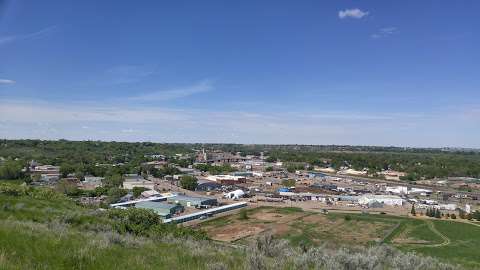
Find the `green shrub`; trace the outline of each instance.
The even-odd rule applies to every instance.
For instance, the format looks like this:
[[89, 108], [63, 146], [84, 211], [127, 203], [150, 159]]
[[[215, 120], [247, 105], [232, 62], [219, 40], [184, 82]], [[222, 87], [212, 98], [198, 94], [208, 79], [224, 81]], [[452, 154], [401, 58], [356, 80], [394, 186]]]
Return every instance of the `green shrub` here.
[[159, 216], [152, 210], [134, 208], [130, 208], [125, 210], [121, 209], [110, 209], [108, 212], [108, 217], [114, 221], [113, 225], [114, 229], [120, 233], [130, 233], [136, 235], [148, 235], [148, 231], [154, 226], [161, 224], [161, 220]]
[[12, 196], [18, 196], [27, 195], [30, 190], [28, 187], [16, 185], [13, 185], [5, 183], [0, 183], [0, 194], [4, 194]]
[[148, 190], [147, 188], [143, 187], [133, 187], [132, 191], [134, 198], [138, 198], [141, 194], [144, 191]]
[[245, 209], [241, 209], [239, 215], [239, 220], [247, 220], [249, 219], [247, 210]]

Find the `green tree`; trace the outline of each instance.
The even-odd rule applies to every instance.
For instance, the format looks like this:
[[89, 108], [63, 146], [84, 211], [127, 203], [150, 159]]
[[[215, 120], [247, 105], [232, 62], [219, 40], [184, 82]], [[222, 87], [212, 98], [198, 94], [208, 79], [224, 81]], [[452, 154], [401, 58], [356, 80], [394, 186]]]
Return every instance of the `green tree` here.
[[112, 203], [117, 202], [120, 198], [124, 196], [128, 193], [127, 190], [116, 187], [109, 188], [107, 193], [108, 199], [108, 203]]
[[17, 179], [21, 179], [25, 177], [25, 173], [22, 171], [23, 167], [22, 163], [21, 161], [11, 160], [7, 160], [1, 165], [0, 166], [0, 179], [13, 180]]
[[198, 181], [196, 177], [189, 175], [185, 175], [181, 177], [180, 182], [181, 187], [185, 189], [191, 190], [195, 190], [198, 184]]
[[285, 179], [283, 180], [282, 181], [282, 185], [286, 187], [295, 187], [296, 181], [293, 179]]
[[147, 188], [143, 187], [133, 187], [132, 191], [134, 198], [138, 198], [141, 194], [144, 191], [148, 190]]
[[277, 160], [277, 158], [273, 156], [270, 156], [266, 158], [265, 161], [271, 163], [278, 161]]
[[109, 175], [104, 178], [102, 182], [103, 186], [107, 188], [114, 188], [114, 187], [118, 188], [121, 186], [122, 186], [124, 180], [122, 175], [118, 174], [112, 174], [114, 175]]
[[411, 210], [411, 214], [412, 216], [416, 216], [415, 204], [412, 204]]
[[62, 164], [60, 167], [60, 172], [64, 178], [68, 176], [68, 174], [73, 173], [78, 169], [74, 166], [70, 164]]
[[479, 221], [480, 221], [480, 211], [478, 210], [476, 210], [472, 215], [473, 219], [475, 219]]
[[56, 185], [55, 188], [57, 192], [63, 193], [69, 196], [78, 196], [82, 193], [80, 189], [78, 188], [76, 184], [72, 182], [65, 179], [61, 179]]

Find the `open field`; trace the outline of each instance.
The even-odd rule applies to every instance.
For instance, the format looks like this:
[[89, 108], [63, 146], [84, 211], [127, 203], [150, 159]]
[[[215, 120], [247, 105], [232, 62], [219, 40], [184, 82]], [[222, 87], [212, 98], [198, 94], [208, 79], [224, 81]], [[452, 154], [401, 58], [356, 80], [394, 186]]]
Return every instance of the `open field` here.
[[203, 222], [198, 226], [206, 231], [213, 240], [245, 244], [259, 235], [269, 233], [279, 238], [288, 239], [293, 245], [309, 245], [313, 246], [325, 244], [332, 246], [366, 246], [381, 242], [393, 245], [404, 251], [412, 251], [475, 269], [480, 268], [480, 249], [480, 227], [465, 223], [430, 219], [418, 219], [376, 214], [335, 213], [323, 214], [303, 211], [299, 208], [287, 208], [260, 207], [247, 210], [247, 219], [241, 218], [240, 214], [225, 216]]
[[269, 232], [280, 238], [288, 239], [294, 244], [318, 245], [326, 241], [330, 244], [336, 244], [341, 245], [345, 243], [357, 245], [364, 245], [373, 242], [381, 242], [384, 236], [394, 229], [398, 222], [394, 219], [378, 216], [339, 214], [341, 213], [332, 213], [327, 215], [309, 212], [305, 212], [298, 208], [286, 208], [260, 207], [248, 210], [248, 219], [241, 219], [240, 214], [226, 216], [208, 221], [201, 224], [200, 227], [206, 231], [212, 239], [231, 242], [240, 240], [247, 241], [262, 233]]
[[450, 262], [461, 264], [473, 269], [480, 269], [480, 227], [462, 222], [456, 222], [440, 220], [413, 220], [404, 223], [406, 225], [399, 227], [389, 241], [404, 251], [413, 251], [434, 257], [440, 258]]

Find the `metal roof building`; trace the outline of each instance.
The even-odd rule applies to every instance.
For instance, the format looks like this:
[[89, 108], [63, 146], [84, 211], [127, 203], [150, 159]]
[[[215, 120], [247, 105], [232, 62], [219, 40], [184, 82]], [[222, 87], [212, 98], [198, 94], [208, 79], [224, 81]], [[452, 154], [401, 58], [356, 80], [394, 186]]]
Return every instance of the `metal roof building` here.
[[174, 204], [170, 204], [159, 202], [147, 201], [149, 202], [141, 202], [136, 204], [135, 207], [137, 208], [150, 209], [152, 210], [163, 218], [171, 218], [174, 214], [179, 213], [184, 211], [184, 207], [182, 205]]
[[198, 180], [198, 184], [196, 188], [197, 191], [206, 191], [217, 190], [222, 188], [222, 185], [216, 182], [212, 181], [210, 181]]
[[210, 206], [217, 205], [217, 199], [215, 198], [203, 197], [195, 197], [183, 195], [177, 195], [177, 196], [170, 198], [167, 199], [168, 202], [177, 203], [187, 207], [197, 207], [197, 208]]
[[202, 217], [203, 216], [207, 217], [220, 213], [248, 206], [246, 202], [240, 202], [232, 204], [209, 209], [194, 213], [176, 217], [170, 219], [166, 219], [162, 222], [167, 223], [181, 223], [197, 219]]

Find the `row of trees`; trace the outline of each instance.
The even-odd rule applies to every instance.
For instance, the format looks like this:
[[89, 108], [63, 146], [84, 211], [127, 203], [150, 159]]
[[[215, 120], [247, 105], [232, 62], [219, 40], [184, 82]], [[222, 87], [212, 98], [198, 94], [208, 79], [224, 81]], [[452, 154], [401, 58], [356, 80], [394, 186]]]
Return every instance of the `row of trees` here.
[[480, 178], [480, 154], [454, 153], [422, 153], [400, 152], [305, 152], [304, 151], [272, 151], [269, 155], [269, 160], [281, 160], [288, 163], [297, 162], [305, 162], [312, 165], [325, 167], [329, 166], [338, 169], [343, 166], [347, 166], [360, 171], [366, 167], [371, 175], [387, 169], [405, 172], [408, 174], [402, 179], [407, 180], [413, 180], [449, 177], [457, 176], [474, 177]]
[[425, 215], [429, 217], [441, 218], [442, 216], [442, 214], [440, 210], [435, 208], [428, 208]]
[[195, 168], [203, 172], [208, 172], [213, 175], [215, 175], [227, 173], [235, 171], [236, 170], [229, 165], [230, 164], [219, 165], [219, 166], [207, 164], [198, 164], [194, 166], [196, 167]]
[[[480, 221], [480, 211], [478, 210], [472, 213], [467, 213], [463, 210], [459, 208], [459, 217], [462, 219], [466, 219], [470, 220], [474, 219], [478, 221]], [[425, 215], [429, 217], [441, 218], [445, 215], [438, 209], [434, 208], [428, 208], [426, 211]], [[452, 213], [453, 214], [447, 213], [446, 216], [448, 218], [455, 219], [457, 218], [456, 214]], [[414, 216], [416, 216], [416, 212], [415, 205], [412, 205], [411, 211], [410, 213]]]

